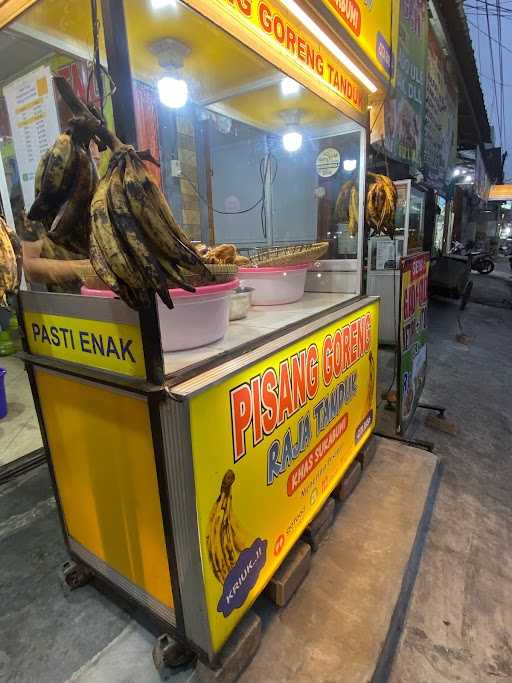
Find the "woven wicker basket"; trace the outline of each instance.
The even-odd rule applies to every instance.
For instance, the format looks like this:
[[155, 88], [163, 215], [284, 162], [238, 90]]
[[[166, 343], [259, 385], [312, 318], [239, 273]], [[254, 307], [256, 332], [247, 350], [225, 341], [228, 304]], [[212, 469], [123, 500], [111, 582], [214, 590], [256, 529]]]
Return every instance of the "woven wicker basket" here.
[[287, 266], [310, 262], [320, 259], [327, 251], [329, 246], [329, 242], [319, 242], [311, 244], [277, 247], [261, 250], [257, 254], [250, 257], [251, 266], [256, 267], [262, 267]]
[[229, 282], [236, 278], [238, 271], [238, 266], [231, 264], [205, 264], [207, 269], [212, 273], [214, 277], [213, 281], [209, 281], [199, 274], [183, 274], [185, 281], [192, 286], [196, 287]]

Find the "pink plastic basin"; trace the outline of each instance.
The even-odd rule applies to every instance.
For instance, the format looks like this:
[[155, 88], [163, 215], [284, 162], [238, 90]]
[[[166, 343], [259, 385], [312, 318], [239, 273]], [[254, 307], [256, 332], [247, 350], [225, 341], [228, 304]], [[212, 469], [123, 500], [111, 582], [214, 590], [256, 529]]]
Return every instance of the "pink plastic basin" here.
[[[196, 292], [192, 293], [179, 289], [171, 289], [170, 294], [174, 304], [174, 309], [170, 310], [157, 298], [163, 352], [184, 350], [204, 346], [220, 339], [225, 335], [229, 322], [229, 304], [231, 293], [239, 284], [238, 278], [230, 282], [196, 288]], [[116, 298], [115, 294], [109, 290], [94, 290], [82, 287], [81, 294], [89, 296], [95, 296], [109, 298]]]
[[254, 288], [252, 296], [252, 305], [273, 305], [293, 303], [301, 299], [304, 294], [307, 273], [310, 263], [276, 267], [244, 268], [239, 268], [239, 274], [242, 286], [246, 286]]

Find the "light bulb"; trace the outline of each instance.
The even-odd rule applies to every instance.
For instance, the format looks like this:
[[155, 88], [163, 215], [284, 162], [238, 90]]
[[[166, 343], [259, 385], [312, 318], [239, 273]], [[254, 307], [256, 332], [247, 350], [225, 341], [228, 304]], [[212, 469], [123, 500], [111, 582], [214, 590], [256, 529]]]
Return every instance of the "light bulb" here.
[[343, 162], [343, 167], [346, 172], [351, 172], [355, 170], [357, 165], [357, 161], [354, 159], [345, 159]]
[[283, 135], [282, 140], [283, 146], [285, 150], [292, 153], [297, 151], [302, 147], [303, 139], [302, 134], [296, 131], [289, 131]]
[[176, 7], [177, 5], [177, 0], [151, 0], [151, 2], [152, 8], [158, 10], [169, 6]]
[[473, 179], [471, 175], [466, 175], [465, 180], [466, 183], [471, 183]]
[[453, 176], [456, 177], [458, 177], [460, 174], [460, 169], [456, 168], [453, 172]]
[[160, 100], [163, 105], [173, 109], [178, 109], [184, 107], [188, 100], [188, 84], [183, 80], [170, 77], [164, 77], [158, 80], [157, 86]]
[[280, 84], [281, 92], [283, 96], [290, 96], [296, 94], [300, 91], [301, 87], [299, 83], [298, 83], [293, 79], [289, 77], [286, 77], [281, 80]]

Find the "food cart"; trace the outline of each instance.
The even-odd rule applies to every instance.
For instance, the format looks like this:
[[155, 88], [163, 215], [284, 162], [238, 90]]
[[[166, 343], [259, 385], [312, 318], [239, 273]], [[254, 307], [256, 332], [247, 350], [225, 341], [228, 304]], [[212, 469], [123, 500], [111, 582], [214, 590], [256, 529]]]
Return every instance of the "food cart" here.
[[[191, 332], [187, 349], [169, 344], [177, 320], [152, 297], [149, 305], [136, 312], [116, 297], [23, 290], [18, 297], [24, 332], [24, 358], [35, 400], [64, 535], [72, 562], [65, 571], [68, 584], [77, 586], [93, 574], [148, 612], [159, 627], [211, 663], [370, 437], [375, 425], [378, 327], [378, 298], [365, 296], [362, 281], [368, 93], [386, 87], [386, 28], [375, 18], [361, 44], [347, 34], [333, 3], [262, 2], [213, 0], [104, 2], [101, 7], [98, 53], [115, 86], [103, 112], [123, 141], [151, 152], [161, 163], [154, 173], [187, 236], [210, 244], [230, 242], [249, 255], [274, 246], [329, 242], [326, 258], [310, 266], [303, 296], [292, 302], [252, 307], [246, 319], [230, 323], [222, 337], [205, 345]], [[52, 73], [63, 73], [78, 94], [88, 96], [91, 78], [80, 78], [84, 58], [92, 53], [93, 24], [88, 3], [39, 0], [2, 31], [25, 50], [19, 69], [9, 77], [11, 135], [27, 209], [34, 198], [33, 183], [38, 158], [65, 124], [66, 113], [52, 86]], [[334, 217], [335, 194], [348, 177], [359, 184], [354, 233], [347, 234]], [[207, 327], [216, 321], [189, 308], [195, 294], [188, 294], [189, 320]], [[273, 288], [279, 291], [294, 272], [282, 267]], [[2, 8], [2, 23], [15, 18]]]

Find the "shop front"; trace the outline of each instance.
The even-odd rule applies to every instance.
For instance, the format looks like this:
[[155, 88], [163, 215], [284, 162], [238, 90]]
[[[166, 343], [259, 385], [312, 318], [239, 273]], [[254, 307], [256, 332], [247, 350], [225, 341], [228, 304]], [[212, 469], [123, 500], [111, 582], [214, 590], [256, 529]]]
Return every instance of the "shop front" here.
[[[1, 190], [4, 208], [25, 243], [26, 217], [39, 212], [48, 173], [38, 174], [40, 158], [67, 129], [78, 102], [87, 105], [98, 126], [92, 138], [100, 182], [93, 196], [89, 247], [74, 260], [82, 277], [74, 289], [28, 285], [19, 295], [26, 363], [52, 475], [65, 540], [73, 563], [67, 569], [67, 582], [78, 585], [92, 572], [148, 612], [164, 632], [174, 636], [211, 662], [358, 455], [375, 428], [379, 299], [365, 295], [362, 282], [368, 93], [384, 88], [385, 76], [354, 38], [344, 40], [338, 18], [293, 1], [207, 0], [102, 2], [98, 23], [92, 19], [89, 3], [39, 0], [5, 26], [0, 34], [12, 56], [3, 72], [4, 122], [10, 147], [1, 153], [18, 170], [18, 204], [8, 185]], [[173, 227], [179, 254], [170, 262], [164, 255], [169, 236], [159, 230], [164, 223]], [[337, 206], [341, 187], [351, 185], [349, 219], [341, 220]], [[40, 240], [45, 244], [63, 227], [60, 211]], [[385, 29], [380, 43], [370, 42], [385, 63]], [[168, 276], [164, 290], [152, 284], [164, 269]], [[245, 297], [248, 309], [234, 310], [237, 297]]]

